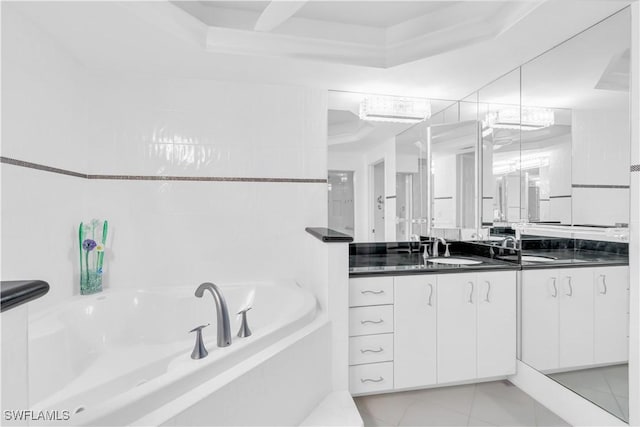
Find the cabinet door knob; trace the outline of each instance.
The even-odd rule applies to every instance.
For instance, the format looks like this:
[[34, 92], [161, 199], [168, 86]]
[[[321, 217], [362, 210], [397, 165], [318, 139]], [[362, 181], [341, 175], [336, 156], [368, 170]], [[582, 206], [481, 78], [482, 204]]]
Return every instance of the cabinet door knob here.
[[552, 277], [551, 280], [552, 280], [552, 284], [554, 292], [552, 295], [553, 298], [556, 298], [558, 294], [558, 290], [556, 284], [557, 279], [556, 277]]
[[570, 297], [573, 295], [572, 282], [572, 278], [571, 276], [567, 276], [568, 282], [569, 293], [565, 294], [565, 295]]
[[603, 295], [607, 294], [607, 288], [606, 279], [606, 275], [603, 274], [599, 276], [602, 278], [603, 290], [603, 291], [599, 293]]
[[381, 376], [379, 376], [378, 379], [366, 378], [361, 378], [361, 383], [372, 382], [380, 382], [384, 380], [385, 379]]

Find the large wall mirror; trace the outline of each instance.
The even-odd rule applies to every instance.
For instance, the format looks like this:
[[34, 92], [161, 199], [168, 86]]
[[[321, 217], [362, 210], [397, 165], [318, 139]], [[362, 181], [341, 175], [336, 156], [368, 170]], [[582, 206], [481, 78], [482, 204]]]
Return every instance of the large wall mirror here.
[[328, 129], [328, 176], [329, 184], [328, 199], [329, 227], [353, 236], [355, 242], [377, 242], [409, 240], [428, 235], [428, 193], [427, 158], [429, 142], [428, 128], [432, 120], [443, 126], [448, 121], [457, 121], [459, 116], [457, 102], [449, 100], [425, 99], [411, 99], [417, 104], [428, 109], [427, 119], [403, 119], [396, 117], [385, 117], [374, 120], [362, 118], [361, 110], [364, 102], [373, 95], [360, 93], [329, 91]]
[[[629, 221], [630, 83], [630, 54], [631, 20], [628, 7], [483, 87], [462, 101], [429, 100], [430, 115], [417, 123], [373, 122], [360, 119], [357, 112], [365, 94], [331, 92], [329, 99], [329, 226], [355, 236], [356, 242], [413, 240], [418, 236], [443, 237], [448, 240], [476, 240], [489, 238], [488, 227], [510, 226], [516, 223], [543, 224], [546, 230], [555, 225], [625, 228]], [[519, 359], [626, 422], [628, 418], [628, 267], [605, 273], [588, 268], [572, 268], [551, 274], [520, 282], [520, 308]]]
[[[514, 172], [506, 172], [507, 167], [496, 154], [503, 151], [495, 128], [492, 133], [492, 146], [484, 139], [485, 171], [489, 156], [493, 156], [494, 188], [485, 187], [486, 192], [501, 196], [499, 172], [520, 174], [520, 196], [519, 215], [521, 221], [608, 227], [628, 223], [630, 126], [629, 91], [631, 21], [629, 9], [625, 9], [521, 67], [521, 127], [510, 129], [507, 138], [519, 142], [519, 161], [515, 154], [508, 159]], [[521, 293], [521, 360], [628, 423], [628, 329], [629, 279], [627, 267], [608, 267], [608, 269], [576, 268], [559, 271], [550, 270], [524, 271]], [[506, 182], [507, 207], [506, 217], [500, 203], [494, 203], [494, 223], [504, 219], [511, 221], [509, 182]], [[514, 76], [504, 76], [504, 86], [512, 86], [506, 82]], [[484, 221], [492, 214], [486, 208]]]

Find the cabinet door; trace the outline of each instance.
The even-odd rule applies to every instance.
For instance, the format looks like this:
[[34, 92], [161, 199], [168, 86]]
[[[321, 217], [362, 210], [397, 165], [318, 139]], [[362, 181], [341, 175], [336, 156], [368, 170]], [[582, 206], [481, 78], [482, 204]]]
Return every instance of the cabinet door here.
[[445, 383], [476, 378], [476, 308], [477, 302], [476, 274], [443, 274], [438, 276], [438, 287], [437, 310], [438, 314], [437, 331], [437, 373], [438, 383]]
[[594, 278], [595, 317], [594, 322], [594, 349], [595, 363], [606, 363], [623, 362], [628, 360], [628, 349], [629, 275], [629, 268], [625, 266], [618, 267], [607, 267], [595, 269]]
[[514, 374], [516, 370], [516, 272], [493, 272], [477, 274], [477, 377], [482, 378]]
[[558, 270], [559, 276], [558, 280], [559, 286], [559, 367], [566, 368], [583, 366], [593, 364], [594, 356], [594, 309], [593, 282], [594, 268], [575, 268]]
[[543, 371], [559, 368], [559, 330], [558, 299], [559, 295], [558, 270], [543, 269], [545, 270], [528, 270], [522, 272], [521, 321], [521, 349], [523, 362], [538, 370]]
[[403, 276], [395, 278], [395, 292], [394, 319], [395, 326], [394, 339], [394, 374], [395, 388], [405, 388], [436, 384], [436, 294], [437, 276]]

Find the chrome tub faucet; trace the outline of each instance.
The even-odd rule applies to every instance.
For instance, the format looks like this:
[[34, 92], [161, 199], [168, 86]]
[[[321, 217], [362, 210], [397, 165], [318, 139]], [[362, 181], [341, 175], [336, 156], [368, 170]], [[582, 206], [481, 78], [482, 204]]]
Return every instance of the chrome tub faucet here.
[[217, 322], [217, 347], [225, 347], [231, 345], [232, 342], [230, 328], [230, 320], [227, 305], [223, 295], [219, 287], [213, 283], [205, 282], [198, 287], [195, 292], [195, 296], [200, 298], [204, 295], [204, 291], [206, 290], [210, 291], [214, 299], [216, 308]]

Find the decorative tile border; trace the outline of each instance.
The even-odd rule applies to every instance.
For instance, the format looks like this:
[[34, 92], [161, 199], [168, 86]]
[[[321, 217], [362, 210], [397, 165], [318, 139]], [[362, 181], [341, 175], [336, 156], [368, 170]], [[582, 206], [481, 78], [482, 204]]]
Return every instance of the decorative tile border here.
[[636, 164], [638, 165], [631, 165], [630, 170], [632, 172], [640, 172], [640, 164]]
[[572, 184], [572, 188], [588, 188], [609, 189], [628, 189], [631, 187], [628, 185], [596, 185], [598, 184], [593, 185], [587, 184]]
[[12, 165], [65, 175], [94, 180], [114, 180], [137, 181], [185, 181], [208, 182], [259, 182], [282, 183], [328, 183], [327, 179], [287, 178], [238, 177], [191, 176], [173, 176], [151, 175], [118, 175], [96, 174], [85, 174], [73, 171], [48, 166], [5, 157], [0, 156], [0, 163], [8, 164]]
[[15, 159], [0, 156], [0, 163], [9, 164], [21, 167], [29, 168], [54, 173], [72, 176], [87, 179], [89, 175], [76, 172], [58, 168], [38, 164]]

